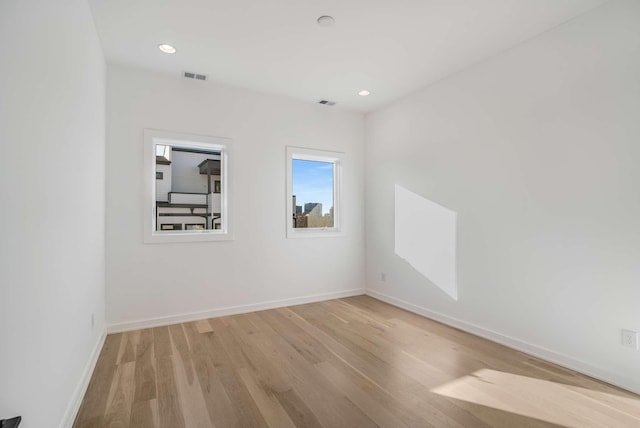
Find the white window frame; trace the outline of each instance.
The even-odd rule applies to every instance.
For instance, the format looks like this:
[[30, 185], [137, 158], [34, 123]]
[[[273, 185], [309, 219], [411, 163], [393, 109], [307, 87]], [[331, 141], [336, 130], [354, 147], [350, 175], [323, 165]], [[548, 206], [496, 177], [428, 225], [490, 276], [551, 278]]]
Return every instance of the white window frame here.
[[[340, 237], [345, 235], [342, 194], [343, 184], [344, 153], [306, 148], [298, 147], [286, 146], [286, 234], [287, 238], [308, 238], [331, 237]], [[333, 163], [333, 195], [334, 227], [328, 228], [293, 228], [293, 222], [294, 208], [292, 204], [293, 192], [293, 159]]]
[[[165, 243], [215, 241], [224, 241], [233, 240], [232, 217], [232, 168], [231, 164], [232, 156], [232, 140], [227, 138], [180, 133], [150, 129], [144, 129], [144, 183], [144, 243]], [[156, 231], [156, 178], [155, 174], [156, 154], [156, 148], [158, 144], [221, 151], [221, 229], [169, 231]]]

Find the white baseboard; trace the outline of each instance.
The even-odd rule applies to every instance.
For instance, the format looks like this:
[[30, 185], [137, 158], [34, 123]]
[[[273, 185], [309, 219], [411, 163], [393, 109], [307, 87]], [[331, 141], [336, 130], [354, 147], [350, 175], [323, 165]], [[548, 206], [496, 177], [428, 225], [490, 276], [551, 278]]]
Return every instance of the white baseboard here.
[[366, 294], [374, 298], [417, 314], [481, 337], [508, 347], [531, 355], [613, 385], [640, 395], [640, 384], [604, 369], [566, 355], [500, 333], [426, 308], [367, 288]]
[[203, 311], [140, 320], [109, 325], [108, 330], [108, 334], [162, 326], [230, 315], [245, 313], [282, 307], [316, 302], [365, 294], [365, 288], [358, 288], [349, 290], [318, 294], [278, 300], [268, 301], [250, 304], [219, 308]]
[[83, 371], [80, 379], [73, 394], [72, 398], [66, 410], [60, 426], [62, 428], [71, 428], [73, 425], [78, 412], [87, 389], [106, 338], [108, 329], [104, 328], [97, 341], [91, 353], [88, 361]]

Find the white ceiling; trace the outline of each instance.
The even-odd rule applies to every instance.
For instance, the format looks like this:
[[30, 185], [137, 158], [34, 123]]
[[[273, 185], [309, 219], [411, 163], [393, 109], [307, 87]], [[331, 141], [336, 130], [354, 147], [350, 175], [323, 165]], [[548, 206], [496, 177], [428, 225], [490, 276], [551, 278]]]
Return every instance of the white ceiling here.
[[[313, 102], [323, 99], [335, 100], [340, 107], [363, 112], [371, 111], [439, 79], [504, 50], [608, 1], [606, 0], [89, 0], [108, 62], [181, 76], [182, 70], [207, 74], [210, 80]], [[320, 15], [332, 15], [336, 21], [334, 27], [322, 28], [315, 22]], [[157, 48], [158, 43], [170, 43], [178, 48], [176, 55], [163, 54]], [[360, 97], [356, 93], [364, 88], [372, 92], [369, 97]]]

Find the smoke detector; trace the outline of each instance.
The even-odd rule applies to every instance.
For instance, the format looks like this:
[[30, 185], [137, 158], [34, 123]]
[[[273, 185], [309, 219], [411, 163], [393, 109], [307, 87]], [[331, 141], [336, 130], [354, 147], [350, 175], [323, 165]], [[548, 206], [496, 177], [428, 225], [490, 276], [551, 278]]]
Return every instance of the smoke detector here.
[[326, 15], [324, 16], [320, 16], [317, 20], [318, 25], [322, 27], [330, 27], [334, 25], [335, 23], [335, 19], [331, 16]]
[[324, 105], [333, 106], [337, 103], [335, 101], [325, 100], [322, 100], [318, 101], [318, 103]]

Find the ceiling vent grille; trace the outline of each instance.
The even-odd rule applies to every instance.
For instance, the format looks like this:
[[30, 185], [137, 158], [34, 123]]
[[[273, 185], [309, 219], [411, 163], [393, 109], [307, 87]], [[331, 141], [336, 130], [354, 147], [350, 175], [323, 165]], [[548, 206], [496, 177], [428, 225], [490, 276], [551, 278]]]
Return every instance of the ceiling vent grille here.
[[336, 103], [337, 102], [326, 100], [320, 100], [318, 103], [323, 105], [334, 106]]
[[185, 71], [183, 74], [183, 77], [191, 79], [204, 81], [207, 80], [207, 76], [203, 74], [201, 74], [190, 72]]

